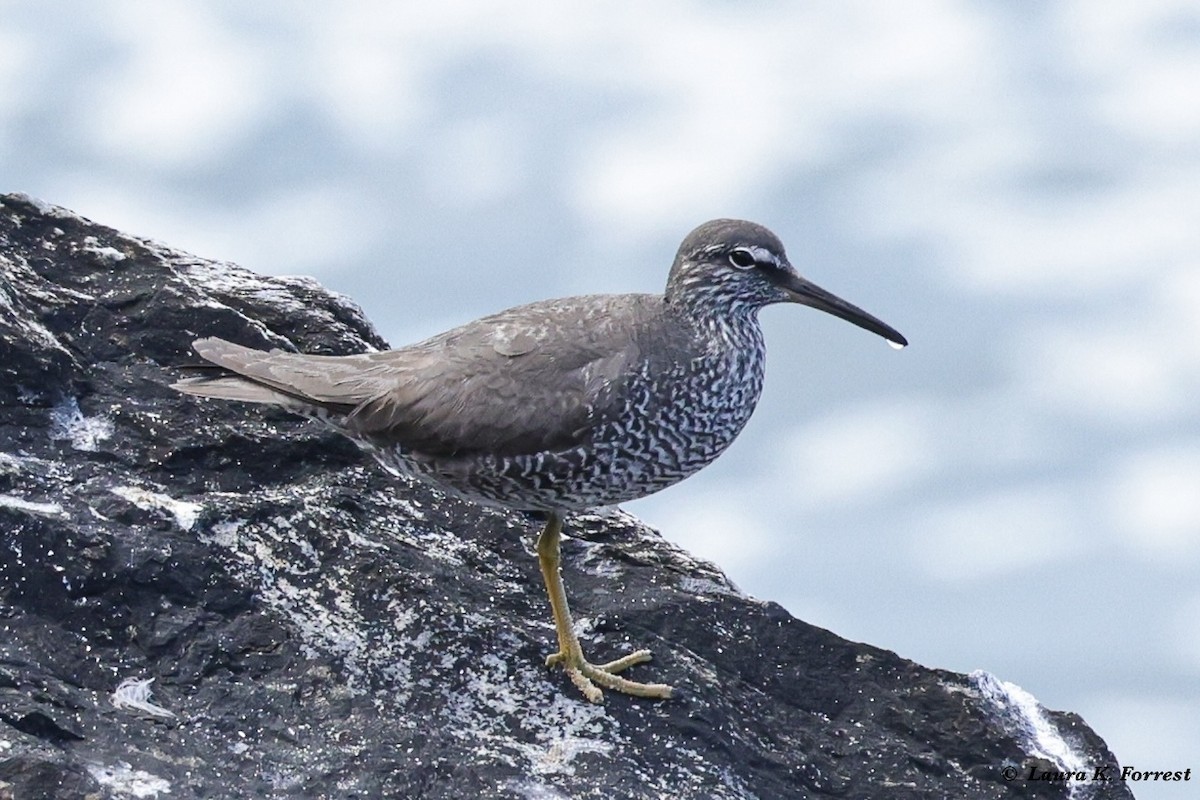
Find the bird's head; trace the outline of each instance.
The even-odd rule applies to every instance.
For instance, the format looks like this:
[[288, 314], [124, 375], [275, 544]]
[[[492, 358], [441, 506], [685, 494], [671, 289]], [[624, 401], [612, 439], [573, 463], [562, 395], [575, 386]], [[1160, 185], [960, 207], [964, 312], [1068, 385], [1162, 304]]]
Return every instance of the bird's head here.
[[701, 224], [685, 238], [678, 251], [668, 279], [666, 300], [704, 313], [729, 314], [753, 314], [766, 305], [784, 302], [803, 304], [834, 315], [885, 338], [895, 346], [904, 346], [908, 342], [900, 333], [880, 320], [802, 277], [789, 262], [783, 244], [775, 234], [763, 226], [743, 220], [719, 219]]

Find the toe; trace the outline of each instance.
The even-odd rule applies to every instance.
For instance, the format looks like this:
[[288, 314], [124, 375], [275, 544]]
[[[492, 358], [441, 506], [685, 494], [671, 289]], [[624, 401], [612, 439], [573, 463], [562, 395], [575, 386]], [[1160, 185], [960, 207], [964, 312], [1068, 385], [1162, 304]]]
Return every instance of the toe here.
[[632, 666], [652, 660], [652, 653], [648, 650], [642, 649], [629, 654], [619, 659], [597, 666], [596, 668], [603, 671], [614, 674], [618, 673]]

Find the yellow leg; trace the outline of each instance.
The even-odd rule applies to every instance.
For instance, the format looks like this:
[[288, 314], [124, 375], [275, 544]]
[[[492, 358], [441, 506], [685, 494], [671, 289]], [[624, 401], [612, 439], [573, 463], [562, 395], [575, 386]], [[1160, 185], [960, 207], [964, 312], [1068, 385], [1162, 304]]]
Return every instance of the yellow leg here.
[[560, 572], [559, 546], [563, 519], [556, 513], [551, 513], [537, 543], [539, 562], [549, 597], [560, 650], [546, 659], [547, 666], [561, 665], [569, 677], [589, 701], [596, 703], [603, 701], [599, 686], [637, 696], [664, 699], [670, 697], [673, 688], [668, 685], [640, 683], [625, 679], [616, 674], [631, 666], [651, 660], [650, 650], [638, 650], [624, 657], [602, 665], [593, 665], [584, 658], [573, 624]]

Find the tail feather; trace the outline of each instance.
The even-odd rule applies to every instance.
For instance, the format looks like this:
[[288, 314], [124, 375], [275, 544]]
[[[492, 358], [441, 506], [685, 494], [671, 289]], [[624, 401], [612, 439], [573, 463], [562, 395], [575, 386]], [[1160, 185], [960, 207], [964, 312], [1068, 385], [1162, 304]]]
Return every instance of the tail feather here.
[[215, 377], [198, 377], [186, 378], [170, 385], [180, 392], [202, 397], [258, 403], [267, 403], [287, 406], [303, 405], [303, 401], [296, 397], [241, 377], [228, 375]]
[[[276, 349], [267, 352], [243, 346], [217, 338], [204, 338], [194, 342], [193, 347], [201, 357], [213, 364], [235, 373], [244, 381], [257, 384], [287, 396], [304, 400], [323, 407], [353, 407], [388, 388], [381, 381], [384, 376], [384, 365], [374, 364], [363, 355], [347, 356], [322, 356], [291, 353]], [[263, 399], [254, 402], [277, 402]]]
[[[189, 377], [172, 384], [172, 388], [185, 393], [201, 397], [278, 405], [296, 413], [324, 418], [346, 414], [361, 400], [335, 382], [342, 372], [352, 374], [353, 370], [346, 357], [339, 358], [302, 355], [279, 350], [263, 351], [243, 346], [214, 337], [196, 340], [193, 344], [195, 351], [210, 364], [204, 366], [210, 374]], [[219, 367], [222, 371], [214, 376], [212, 367]]]

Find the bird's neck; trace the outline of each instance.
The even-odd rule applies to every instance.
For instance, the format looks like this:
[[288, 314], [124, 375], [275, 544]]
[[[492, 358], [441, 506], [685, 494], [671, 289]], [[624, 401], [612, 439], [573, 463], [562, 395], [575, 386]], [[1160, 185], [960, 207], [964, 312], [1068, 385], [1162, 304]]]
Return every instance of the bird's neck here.
[[698, 332], [698, 338], [727, 353], [739, 353], [760, 357], [763, 349], [763, 337], [757, 316], [760, 306], [733, 300], [713, 302], [711, 298], [700, 298], [701, 302], [696, 302], [694, 298], [666, 297], [666, 305], [686, 320]]

